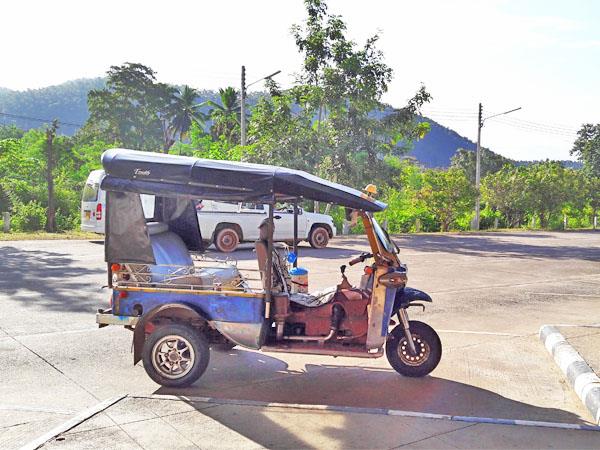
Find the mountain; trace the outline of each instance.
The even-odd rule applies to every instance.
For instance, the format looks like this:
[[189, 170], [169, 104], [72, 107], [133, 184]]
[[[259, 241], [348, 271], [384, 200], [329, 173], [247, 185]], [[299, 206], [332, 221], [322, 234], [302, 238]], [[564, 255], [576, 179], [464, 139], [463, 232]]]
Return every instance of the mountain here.
[[[16, 91], [0, 87], [0, 125], [8, 125], [13, 124], [25, 130], [35, 128], [56, 118], [63, 123], [61, 131], [65, 134], [71, 135], [88, 119], [87, 95], [90, 90], [103, 88], [105, 84], [104, 78], [93, 78], [73, 80], [54, 86], [23, 91]], [[420, 117], [419, 120], [430, 122], [430, 132], [421, 140], [415, 143], [413, 149], [409, 154], [425, 167], [438, 168], [449, 167], [452, 157], [460, 147], [469, 150], [475, 150], [475, 143], [446, 127], [426, 117]], [[210, 90], [202, 90], [200, 101], [209, 100], [218, 101], [218, 93]], [[247, 101], [249, 105], [255, 104], [260, 94], [252, 93]], [[562, 161], [568, 167], [581, 167], [580, 163], [571, 161]], [[517, 163], [527, 164], [532, 162], [522, 161]]]
[[439, 124], [431, 119], [422, 116], [419, 121], [426, 121], [430, 123], [430, 132], [423, 138], [415, 143], [413, 149], [408, 155], [415, 158], [423, 165], [430, 168], [441, 167], [449, 167], [452, 156], [456, 153], [457, 149], [462, 148], [475, 151], [476, 144], [452, 130]]
[[[62, 131], [66, 134], [73, 134], [88, 118], [87, 101], [87, 94], [90, 90], [103, 88], [105, 84], [104, 78], [94, 78], [92, 79], [81, 79], [69, 81], [59, 85], [23, 91], [17, 91], [0, 88], [0, 113], [11, 114], [12, 116], [0, 115], [0, 124], [13, 124], [25, 130], [35, 128], [56, 118], [65, 124]], [[15, 117], [16, 116], [32, 117], [30, 119]]]

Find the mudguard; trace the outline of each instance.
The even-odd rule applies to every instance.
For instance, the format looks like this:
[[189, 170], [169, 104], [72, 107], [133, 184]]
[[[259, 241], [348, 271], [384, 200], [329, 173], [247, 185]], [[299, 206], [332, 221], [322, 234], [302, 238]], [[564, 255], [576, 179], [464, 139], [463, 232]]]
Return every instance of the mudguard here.
[[432, 298], [426, 293], [420, 290], [408, 287], [397, 291], [395, 299], [393, 308], [392, 315], [396, 313], [399, 308], [407, 306], [410, 302], [417, 301], [432, 302]]
[[145, 340], [145, 326], [155, 318], [160, 316], [169, 317], [173, 319], [188, 320], [206, 320], [202, 315], [188, 305], [176, 303], [172, 303], [168, 304], [164, 304], [151, 310], [140, 318], [134, 329], [133, 343], [134, 357], [134, 365], [138, 363], [142, 357], [141, 355]]

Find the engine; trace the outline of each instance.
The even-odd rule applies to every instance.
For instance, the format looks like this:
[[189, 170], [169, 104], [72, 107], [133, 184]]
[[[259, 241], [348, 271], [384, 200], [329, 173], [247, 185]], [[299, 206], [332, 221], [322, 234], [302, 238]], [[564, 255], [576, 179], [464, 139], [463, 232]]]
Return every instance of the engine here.
[[[370, 300], [368, 295], [360, 289], [344, 289], [335, 293], [333, 299], [326, 304], [318, 307], [307, 307], [279, 298], [275, 298], [275, 319], [283, 327], [277, 337], [279, 341], [285, 335], [284, 339], [303, 340], [303, 336], [309, 340], [318, 340], [330, 342], [344, 342], [356, 344], [365, 343], [368, 325], [367, 306]], [[290, 307], [285, 312], [285, 306]]]

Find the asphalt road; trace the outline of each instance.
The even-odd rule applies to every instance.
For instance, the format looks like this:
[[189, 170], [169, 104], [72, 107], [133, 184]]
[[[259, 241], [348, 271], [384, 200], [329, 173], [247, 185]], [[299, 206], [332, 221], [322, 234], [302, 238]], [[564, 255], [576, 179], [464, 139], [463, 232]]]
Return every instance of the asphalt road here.
[[[435, 300], [424, 313], [411, 309], [411, 317], [428, 323], [438, 330], [445, 348], [441, 363], [429, 377], [414, 380], [398, 377], [384, 358], [373, 360], [261, 353], [237, 348], [228, 353], [213, 353], [208, 371], [193, 387], [175, 391], [159, 387], [147, 377], [141, 365], [132, 367], [131, 332], [115, 326], [97, 330], [93, 320], [96, 308], [106, 306], [108, 297], [102, 243], [83, 241], [44, 241], [0, 242], [0, 353], [4, 359], [0, 367], [0, 448], [17, 447], [71, 417], [76, 412], [118, 394], [179, 394], [232, 399], [387, 408], [445, 414], [582, 423], [592, 420], [536, 337], [541, 324], [600, 324], [600, 233], [586, 232], [556, 233], [516, 233], [414, 235], [397, 237], [402, 260], [409, 265], [409, 285], [427, 291]], [[339, 283], [339, 266], [368, 247], [365, 237], [334, 238], [329, 248], [321, 251], [300, 247], [300, 264], [309, 269], [311, 289]], [[261, 423], [249, 427], [234, 421], [230, 425], [255, 442], [261, 442]], [[255, 265], [251, 250], [239, 250], [232, 255], [243, 268]], [[355, 267], [348, 272], [351, 282], [357, 283], [361, 268]], [[343, 444], [343, 436], [334, 437]]]

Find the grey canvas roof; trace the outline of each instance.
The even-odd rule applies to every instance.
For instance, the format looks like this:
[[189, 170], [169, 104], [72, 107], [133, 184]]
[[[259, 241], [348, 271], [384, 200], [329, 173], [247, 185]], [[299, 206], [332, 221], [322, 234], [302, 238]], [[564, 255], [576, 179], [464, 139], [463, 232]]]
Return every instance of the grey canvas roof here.
[[113, 191], [132, 192], [165, 196], [187, 195], [194, 198], [221, 201], [250, 201], [267, 203], [302, 198], [336, 204], [350, 208], [376, 212], [385, 209], [386, 205], [367, 196], [358, 190], [317, 177], [306, 172], [275, 166], [228, 161], [212, 160], [123, 149], [109, 149], [102, 156], [102, 162], [106, 175], [101, 185], [102, 189]]

